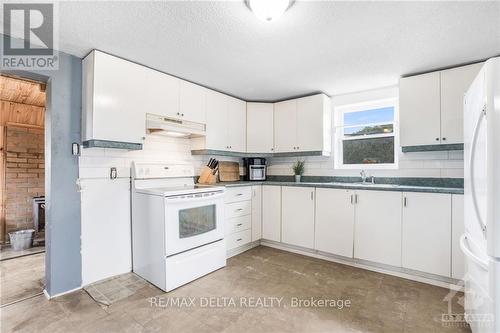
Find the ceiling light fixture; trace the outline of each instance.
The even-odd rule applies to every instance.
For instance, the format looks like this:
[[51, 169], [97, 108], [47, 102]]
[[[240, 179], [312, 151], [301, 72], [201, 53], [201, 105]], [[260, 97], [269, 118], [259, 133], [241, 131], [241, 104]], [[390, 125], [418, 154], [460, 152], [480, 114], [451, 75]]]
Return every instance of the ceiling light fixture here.
[[246, 0], [247, 5], [258, 18], [264, 21], [273, 21], [281, 17], [284, 12], [291, 7], [294, 1], [292, 0]]

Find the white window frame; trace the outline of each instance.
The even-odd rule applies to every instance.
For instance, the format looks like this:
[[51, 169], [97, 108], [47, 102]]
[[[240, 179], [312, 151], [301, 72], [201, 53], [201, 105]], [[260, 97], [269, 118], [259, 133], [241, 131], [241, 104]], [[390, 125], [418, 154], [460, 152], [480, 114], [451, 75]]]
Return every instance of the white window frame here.
[[[334, 108], [335, 118], [335, 144], [336, 150], [335, 159], [335, 168], [340, 169], [364, 169], [368, 170], [379, 169], [398, 169], [399, 157], [399, 103], [398, 98], [389, 98], [385, 99], [373, 100], [359, 103], [335, 106]], [[348, 140], [354, 140], [385, 137], [391, 137], [394, 136], [394, 163], [366, 164], [343, 164], [343, 141]], [[384, 108], [385, 107], [393, 107], [394, 109], [393, 132], [385, 134], [375, 134], [362, 136], [348, 137], [344, 137], [344, 114], [346, 113], [366, 111], [372, 109]], [[366, 126], [386, 124], [391, 124], [391, 122], [384, 122], [382, 123], [370, 123], [355, 126]]]

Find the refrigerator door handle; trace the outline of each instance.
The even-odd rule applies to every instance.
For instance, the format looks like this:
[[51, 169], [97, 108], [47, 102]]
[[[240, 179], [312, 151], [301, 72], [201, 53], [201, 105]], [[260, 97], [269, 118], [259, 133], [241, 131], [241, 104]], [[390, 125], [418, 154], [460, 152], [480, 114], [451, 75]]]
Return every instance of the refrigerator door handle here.
[[481, 229], [485, 238], [486, 238], [486, 224], [484, 223], [479, 211], [476, 192], [475, 190], [474, 177], [474, 167], [475, 147], [476, 147], [479, 130], [482, 121], [486, 115], [486, 106], [484, 106], [477, 120], [476, 121], [472, 137], [471, 148], [469, 156], [469, 177], [471, 184], [471, 194], [473, 205], [474, 211]]
[[460, 247], [464, 254], [471, 259], [482, 268], [487, 271], [488, 271], [488, 263], [474, 254], [469, 248], [468, 244], [467, 243], [471, 241], [467, 235], [468, 234], [463, 234], [460, 239]]

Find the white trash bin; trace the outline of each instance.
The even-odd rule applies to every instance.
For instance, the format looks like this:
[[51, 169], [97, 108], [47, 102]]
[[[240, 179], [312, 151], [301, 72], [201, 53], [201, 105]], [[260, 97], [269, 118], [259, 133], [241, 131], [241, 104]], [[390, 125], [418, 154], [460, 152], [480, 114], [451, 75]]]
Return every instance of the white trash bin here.
[[31, 247], [32, 247], [33, 243], [34, 234], [35, 230], [33, 229], [28, 229], [26, 230], [21, 230], [13, 232], [10, 232], [9, 235], [11, 246], [14, 251], [18, 251], [25, 250]]

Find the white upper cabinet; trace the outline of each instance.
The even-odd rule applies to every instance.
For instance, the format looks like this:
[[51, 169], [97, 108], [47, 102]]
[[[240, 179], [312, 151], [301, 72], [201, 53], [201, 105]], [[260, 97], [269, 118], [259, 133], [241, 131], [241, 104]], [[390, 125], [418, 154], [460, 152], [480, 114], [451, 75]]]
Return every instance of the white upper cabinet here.
[[404, 78], [400, 80], [399, 88], [400, 118], [400, 142], [401, 146], [432, 145], [440, 143], [440, 76], [439, 72], [433, 72], [431, 73]]
[[446, 70], [441, 72], [441, 142], [449, 144], [463, 143], [463, 99], [465, 93], [482, 67], [483, 63], [480, 63]]
[[451, 262], [451, 194], [424, 193], [403, 193], [402, 238], [402, 267], [423, 272], [444, 276], [450, 276]]
[[228, 145], [227, 142], [227, 136], [226, 132], [227, 128], [227, 105], [226, 96], [220, 93], [213, 91], [208, 91], [206, 97], [206, 108], [207, 112], [206, 133], [205, 143], [206, 147], [199, 147], [202, 148], [220, 150], [226, 150]]
[[228, 146], [227, 150], [237, 152], [246, 152], [246, 102], [229, 96], [227, 96], [227, 122], [226, 120], [227, 128], [227, 140]]
[[249, 102], [247, 105], [247, 153], [270, 153], [274, 152], [274, 119], [273, 115], [274, 105], [271, 103], [255, 103]]
[[292, 152], [321, 151], [324, 155], [328, 155], [331, 151], [331, 107], [330, 98], [323, 94], [319, 94], [311, 96], [275, 103], [274, 108], [274, 138], [275, 152]]
[[320, 94], [297, 99], [297, 151], [323, 151], [330, 152], [331, 140], [331, 105], [330, 100], [326, 95]]
[[206, 108], [207, 112], [206, 129], [206, 136], [203, 141], [196, 146], [196, 149], [205, 149], [229, 151], [240, 152], [245, 152], [246, 148], [246, 102], [214, 91], [208, 90], [206, 94]]
[[153, 70], [149, 70], [147, 74], [148, 78], [147, 95], [143, 97], [143, 102], [147, 113], [164, 116], [172, 118], [179, 118], [179, 102], [180, 86], [181, 80], [172, 76]]
[[296, 151], [297, 119], [297, 100], [289, 100], [287, 101], [279, 102], [274, 104], [274, 140], [275, 152], [292, 152]]
[[83, 141], [92, 140], [100, 140], [131, 143], [142, 143], [145, 132], [145, 113], [154, 111], [152, 107], [144, 107], [144, 97], [149, 93], [147, 89], [150, 69], [128, 61], [97, 51], [93, 51], [83, 61], [83, 128], [82, 132]]
[[178, 116], [181, 119], [194, 122], [202, 123], [206, 123], [206, 110], [205, 106], [206, 102], [205, 98], [206, 98], [207, 89], [201, 86], [192, 83], [187, 81], [181, 80], [180, 85], [179, 109]]
[[463, 98], [465, 93], [482, 66], [482, 63], [403, 78], [400, 81], [399, 91], [400, 115], [400, 140], [401, 146], [410, 146], [463, 143]]
[[357, 258], [394, 266], [401, 266], [401, 193], [397, 192], [381, 191], [356, 191], [355, 199], [356, 209], [354, 240], [354, 257]]
[[293, 187], [282, 187], [282, 205], [281, 209], [282, 227], [281, 242], [311, 249], [314, 247], [314, 204], [315, 188], [311, 187]]
[[262, 185], [262, 238], [268, 240], [279, 242], [281, 241], [281, 186], [272, 186]]
[[355, 206], [354, 203], [354, 191], [350, 190], [336, 189], [316, 188], [315, 213], [315, 240], [314, 249], [321, 251], [352, 258], [353, 254]]

